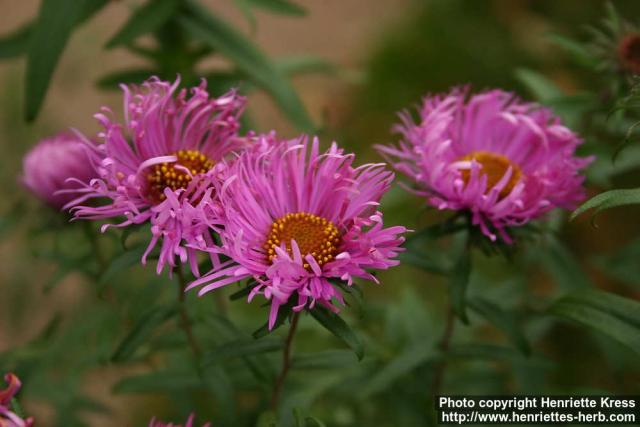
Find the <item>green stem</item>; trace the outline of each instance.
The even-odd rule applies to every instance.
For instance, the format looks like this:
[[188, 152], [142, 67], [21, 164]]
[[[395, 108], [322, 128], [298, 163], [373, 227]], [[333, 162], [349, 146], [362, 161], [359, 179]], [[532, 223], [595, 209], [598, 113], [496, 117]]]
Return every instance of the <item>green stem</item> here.
[[431, 393], [434, 397], [440, 394], [443, 379], [446, 367], [446, 353], [448, 352], [454, 331], [455, 319], [455, 314], [452, 307], [449, 305], [447, 312], [447, 318], [444, 332], [438, 346], [439, 349], [442, 354], [442, 360], [437, 367], [433, 380], [431, 388]]
[[281, 371], [274, 385], [271, 400], [271, 407], [273, 411], [276, 411], [278, 406], [279, 401], [286, 378], [291, 366], [291, 355], [293, 338], [297, 328], [300, 312], [294, 312], [291, 322], [288, 334], [286, 338], [283, 354], [282, 367]]

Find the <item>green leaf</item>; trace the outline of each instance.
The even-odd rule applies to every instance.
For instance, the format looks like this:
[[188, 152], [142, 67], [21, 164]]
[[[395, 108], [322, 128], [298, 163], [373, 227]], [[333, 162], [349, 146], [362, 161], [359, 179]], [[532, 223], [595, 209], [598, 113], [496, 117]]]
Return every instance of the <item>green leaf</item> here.
[[522, 83], [535, 99], [541, 102], [546, 102], [563, 96], [562, 91], [551, 81], [541, 74], [535, 71], [522, 68], [520, 68], [515, 71], [515, 78]]
[[362, 341], [358, 335], [336, 314], [324, 308], [317, 305], [314, 309], [310, 310], [311, 315], [324, 327], [350, 347], [355, 353], [360, 361], [364, 356], [364, 346]]
[[449, 280], [449, 293], [452, 309], [464, 324], [468, 324], [468, 318], [466, 312], [466, 293], [470, 279], [471, 267], [471, 252], [469, 246], [466, 244], [459, 257], [450, 273]]
[[159, 307], [154, 307], [144, 313], [138, 320], [133, 328], [120, 344], [110, 359], [114, 362], [122, 362], [130, 359], [134, 354], [136, 350], [150, 338], [156, 329], [176, 314], [178, 310], [175, 306], [163, 306]]
[[28, 48], [31, 36], [33, 33], [33, 23], [27, 23], [7, 36], [0, 38], [0, 59], [6, 59], [11, 58], [25, 54]]
[[282, 340], [273, 338], [264, 338], [262, 339], [239, 339], [222, 344], [206, 354], [203, 359], [203, 366], [215, 364], [227, 359], [238, 357], [251, 356], [257, 354], [279, 351], [283, 346]]
[[154, 70], [141, 68], [139, 69], [133, 69], [114, 72], [100, 78], [96, 83], [99, 88], [107, 90], [114, 90], [119, 89], [119, 84], [124, 84], [139, 83], [146, 80], [151, 76], [157, 74]]
[[590, 209], [595, 209], [591, 220], [594, 221], [596, 216], [602, 211], [608, 209], [621, 206], [636, 204], [640, 204], [640, 188], [636, 188], [634, 189], [629, 189], [613, 190], [607, 191], [596, 196], [586, 202], [577, 209], [571, 214], [571, 220]]
[[166, 372], [161, 371], [148, 374], [138, 375], [125, 378], [119, 381], [113, 388], [113, 393], [139, 393], [162, 392], [174, 392], [182, 390], [192, 390], [204, 388], [202, 382], [198, 376], [190, 373]]
[[279, 106], [300, 129], [307, 131], [312, 131], [314, 126], [292, 85], [285, 77], [269, 60], [262, 52], [233, 27], [212, 14], [194, 0], [186, 2], [189, 13], [180, 17], [179, 21], [191, 35], [226, 56], [259, 85], [271, 94]]
[[56, 66], [70, 36], [75, 26], [92, 15], [108, 2], [106, 0], [42, 0], [29, 45], [27, 55], [26, 78], [26, 103], [25, 116], [28, 121], [34, 120], [40, 109]]
[[307, 13], [306, 9], [290, 1], [286, 0], [246, 0], [250, 5], [281, 14], [295, 16], [305, 16]]
[[550, 34], [546, 37], [553, 43], [562, 48], [568, 53], [580, 64], [589, 67], [595, 67], [598, 61], [595, 57], [593, 57], [586, 46], [574, 40], [559, 34]]
[[576, 322], [610, 337], [640, 354], [640, 302], [603, 291], [590, 289], [575, 292], [563, 297], [553, 304], [549, 310], [550, 313]]
[[139, 264], [142, 256], [146, 248], [140, 245], [139, 247], [133, 248], [124, 252], [112, 259], [110, 263], [98, 280], [98, 285], [101, 286], [105, 285], [116, 277], [117, 274], [134, 266]]
[[177, 9], [179, 4], [179, 0], [149, 0], [146, 4], [138, 8], [130, 17], [120, 30], [110, 39], [106, 45], [108, 49], [121, 45], [129, 44], [142, 35], [155, 31], [173, 16]]
[[360, 399], [366, 399], [375, 394], [389, 388], [395, 382], [402, 377], [407, 375], [415, 369], [427, 362], [435, 355], [430, 346], [420, 344], [414, 345], [395, 357], [385, 366], [378, 370], [359, 392]]
[[470, 308], [506, 334], [516, 347], [525, 355], [530, 355], [531, 349], [527, 339], [512, 313], [507, 312], [503, 308], [492, 302], [483, 298], [475, 298], [467, 300]]

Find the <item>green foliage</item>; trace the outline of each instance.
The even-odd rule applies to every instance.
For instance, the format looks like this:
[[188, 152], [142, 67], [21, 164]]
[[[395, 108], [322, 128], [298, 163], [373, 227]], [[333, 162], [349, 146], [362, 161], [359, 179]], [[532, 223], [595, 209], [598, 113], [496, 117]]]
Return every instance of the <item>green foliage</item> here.
[[263, 53], [230, 25], [213, 15], [193, 0], [188, 0], [187, 5], [187, 14], [179, 19], [182, 26], [196, 38], [212, 48], [220, 51], [234, 61], [240, 69], [253, 78], [258, 85], [269, 91], [279, 105], [287, 114], [301, 129], [309, 131], [313, 129], [313, 125], [296, 93], [291, 85], [275, 66], [271, 64]]
[[591, 209], [594, 209], [593, 220], [602, 211], [616, 207], [629, 205], [640, 204], [640, 189], [629, 189], [625, 190], [611, 190], [600, 194], [587, 201], [572, 213], [572, 219]]
[[310, 310], [311, 315], [325, 328], [351, 348], [359, 359], [364, 358], [364, 344], [358, 335], [351, 329], [347, 323], [336, 314], [325, 308], [317, 305], [314, 309]]
[[452, 308], [457, 315], [464, 323], [468, 323], [468, 319], [466, 311], [466, 293], [469, 282], [471, 271], [471, 253], [470, 246], [466, 246], [461, 252], [450, 274], [449, 287], [449, 296]]
[[138, 37], [152, 32], [158, 29], [167, 22], [178, 9], [179, 0], [151, 0], [139, 8], [131, 15], [129, 19], [119, 31], [107, 42], [106, 47], [111, 48], [121, 45], [131, 44]]
[[640, 316], [640, 303], [636, 301], [625, 298], [604, 291], [586, 290], [576, 292], [563, 297], [550, 308], [550, 313], [579, 323], [592, 329], [609, 336], [640, 354]]
[[[223, 54], [238, 68], [233, 71], [235, 77], [211, 82], [214, 91], [223, 91], [245, 79], [269, 92], [276, 102], [300, 129], [311, 130], [315, 128], [299, 98], [286, 78], [287, 74], [301, 72], [333, 72], [333, 68], [324, 61], [310, 56], [286, 61], [279, 65], [271, 60], [244, 35], [195, 1], [181, 2], [174, 0], [149, 0], [133, 10], [131, 16], [106, 44], [106, 48], [124, 47], [136, 54], [154, 63], [150, 66], [112, 72], [100, 79], [98, 86], [104, 88], [113, 88], [122, 83], [139, 83], [153, 75], [172, 80], [177, 73], [182, 74], [184, 84], [195, 84], [198, 79], [194, 70], [197, 62], [212, 52]], [[62, 3], [48, 0], [43, 0], [37, 18], [0, 40], [0, 60], [27, 55], [25, 118], [30, 121], [35, 119], [39, 112], [58, 62], [70, 38], [79, 25], [103, 8], [108, 2], [104, 0], [85, 0]], [[241, 0], [241, 4], [248, 10], [253, 7], [262, 8], [275, 13], [297, 16], [305, 15], [305, 9], [288, 0]], [[159, 50], [140, 47], [137, 43], [140, 36], [152, 34], [160, 44]]]
[[22, 55], [27, 51], [32, 32], [33, 32], [33, 25], [30, 23], [24, 25], [14, 32], [0, 39], [0, 59], [7, 59], [16, 57]]
[[[85, 426], [93, 413], [110, 419], [109, 397], [90, 386], [96, 378], [115, 394], [144, 396], [144, 404], [132, 403], [125, 425], [146, 425], [151, 415], [181, 423], [191, 411], [216, 426], [271, 426], [282, 427], [431, 425], [430, 413], [425, 410], [438, 368], [445, 365], [440, 391], [449, 394], [573, 394], [590, 388], [618, 394], [633, 394], [637, 388], [640, 317], [637, 222], [632, 213], [620, 221], [601, 222], [599, 230], [578, 222], [566, 226], [566, 216], [551, 211], [543, 222], [508, 230], [516, 243], [492, 242], [479, 232], [467, 216], [422, 210], [423, 199], [396, 190], [382, 200], [386, 221], [416, 229], [408, 235], [401, 266], [379, 273], [380, 286], [331, 280], [347, 299], [339, 315], [319, 305], [302, 312], [297, 334], [286, 347], [296, 298], [281, 307], [273, 330], [265, 321], [270, 303], [258, 294], [252, 304], [244, 303], [256, 282], [233, 285], [201, 298], [181, 291], [183, 285], [155, 273], [153, 252], [146, 267], [136, 267], [147, 244], [148, 226], [98, 236], [94, 225], [67, 224], [67, 218], [38, 211], [21, 199], [1, 205], [0, 236], [9, 243], [2, 278], [3, 337], [16, 346], [0, 349], [0, 372], [15, 371], [25, 382], [20, 396], [29, 414], [32, 400], [50, 406], [52, 426]], [[392, 139], [388, 132], [396, 110], [416, 102], [423, 95], [469, 81], [476, 90], [490, 85], [521, 91], [520, 95], [549, 107], [586, 140], [581, 155], [598, 155], [588, 172], [588, 181], [604, 192], [582, 205], [573, 215], [639, 203], [638, 85], [603, 60], [602, 50], [572, 38], [571, 29], [601, 13], [577, 0], [515, 3], [507, 9], [495, 2], [449, 0], [415, 4], [415, 9], [374, 47], [365, 71], [352, 74], [311, 54], [272, 59], [239, 29], [195, 1], [141, 0], [121, 28], [115, 29], [106, 47], [125, 49], [144, 62], [121, 70], [106, 70], [97, 86], [111, 89], [122, 83], [137, 83], [153, 74], [172, 79], [180, 71], [185, 86], [204, 76], [215, 94], [241, 82], [243, 92], [265, 89], [299, 129], [315, 129], [289, 79], [295, 73], [316, 72], [360, 82], [350, 116], [344, 117], [346, 139], [365, 156], [371, 142]], [[0, 39], [0, 59], [27, 55], [27, 114], [35, 118], [63, 51], [78, 26], [101, 9], [107, 1], [42, 1], [38, 17]], [[251, 22], [257, 9], [289, 17], [303, 17], [307, 9], [290, 0], [236, 0]], [[627, 28], [622, 18], [635, 15], [609, 10], [605, 25], [593, 34], [597, 46], [612, 46], [612, 36]], [[32, 135], [13, 127], [1, 169], [12, 171], [22, 154], [19, 143]], [[541, 48], [519, 22], [542, 21], [566, 35], [545, 36], [550, 43]], [[274, 409], [269, 402], [288, 347], [291, 356], [280, 402]], [[452, 305], [458, 318], [447, 336], [443, 314]], [[201, 66], [216, 55], [229, 63], [225, 70]], [[562, 48], [572, 63], [564, 63], [552, 45]], [[16, 126], [13, 114], [1, 126]], [[8, 91], [6, 103], [14, 104], [14, 92]], [[6, 188], [16, 188], [13, 174]]]
[[29, 45], [27, 53], [26, 86], [26, 97], [25, 118], [30, 121], [36, 117], [40, 109], [53, 74], [60, 57], [75, 26], [91, 16], [106, 4], [107, 0], [43, 0], [40, 7], [39, 13], [32, 32], [29, 36]]
[[177, 311], [176, 306], [156, 306], [143, 313], [138, 320], [132, 329], [118, 346], [110, 359], [114, 362], [121, 362], [129, 360], [133, 357], [137, 349], [142, 345], [148, 341], [157, 328], [172, 317], [176, 315]]

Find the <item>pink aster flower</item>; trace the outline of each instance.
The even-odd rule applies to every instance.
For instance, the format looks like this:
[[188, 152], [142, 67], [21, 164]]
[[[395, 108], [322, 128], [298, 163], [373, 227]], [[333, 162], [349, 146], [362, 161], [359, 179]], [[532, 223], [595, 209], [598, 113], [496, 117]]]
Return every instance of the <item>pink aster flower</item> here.
[[[217, 98], [211, 98], [207, 92], [204, 79], [200, 86], [192, 88], [190, 98], [185, 89], [178, 90], [179, 79], [172, 83], [153, 78], [138, 86], [122, 86], [124, 93], [124, 120], [121, 124], [105, 106], [96, 117], [104, 129], [97, 137], [104, 143], [94, 144], [86, 139], [87, 144], [91, 149], [92, 161], [99, 177], [90, 181], [72, 180], [83, 186], [82, 195], [68, 204], [76, 218], [91, 219], [124, 218], [114, 226], [121, 227], [150, 222], [152, 237], [142, 260], [145, 264], [147, 256], [156, 245], [161, 246], [157, 269], [159, 274], [167, 263], [171, 267], [177, 266], [176, 259], [181, 263], [189, 262], [194, 273], [198, 275], [195, 248], [213, 244], [206, 226], [195, 224], [196, 218], [205, 216], [214, 208], [208, 182], [217, 178], [224, 157], [245, 145], [245, 139], [238, 137], [239, 118], [246, 101], [234, 91]], [[99, 205], [84, 203], [90, 199], [106, 199], [108, 203]], [[113, 224], [105, 224], [103, 230]]]
[[[159, 421], [154, 417], [149, 423], [149, 427], [182, 427], [182, 425], [170, 423], [166, 423]], [[193, 427], [194, 419], [194, 414], [191, 414], [188, 419], [184, 427]], [[203, 427], [211, 427], [211, 423], [207, 423], [202, 426]]]
[[21, 382], [14, 374], [9, 373], [5, 375], [5, 380], [8, 385], [4, 390], [0, 390], [0, 427], [31, 427], [35, 424], [33, 418], [23, 419], [13, 412], [11, 410], [11, 404], [12, 400], [21, 387]]
[[20, 181], [36, 196], [53, 208], [60, 209], [67, 203], [75, 198], [73, 193], [79, 186], [75, 183], [66, 181], [73, 176], [86, 182], [98, 176], [89, 162], [89, 157], [84, 143], [76, 136], [69, 132], [62, 132], [57, 135], [42, 140], [27, 153], [23, 160], [23, 174]]
[[224, 227], [218, 231], [222, 242], [221, 247], [209, 249], [214, 252], [219, 251], [230, 259], [191, 284], [189, 288], [200, 286], [199, 295], [247, 278], [253, 278], [257, 283], [249, 295], [249, 302], [259, 293], [272, 302], [268, 327], [273, 328], [280, 306], [290, 301], [295, 303], [294, 311], [299, 311], [306, 307], [313, 308], [316, 303], [338, 312], [335, 302], [344, 304], [342, 295], [332, 281], [343, 281], [350, 286], [356, 277], [378, 282], [369, 270], [386, 269], [399, 263], [395, 258], [400, 251], [406, 229], [400, 226], [384, 228], [382, 213], [377, 210], [379, 200], [388, 189], [394, 175], [385, 169], [383, 164], [369, 164], [353, 168], [354, 154], [345, 154], [335, 143], [325, 153], [320, 153], [317, 138], [310, 144], [306, 136], [297, 140], [280, 142], [269, 145], [258, 142], [256, 146], [262, 148], [243, 152], [227, 171], [225, 183], [217, 183], [217, 191], [224, 214]]
[[577, 158], [574, 151], [582, 141], [550, 111], [535, 104], [522, 102], [512, 94], [497, 89], [471, 96], [466, 89], [455, 89], [448, 94], [426, 97], [420, 110], [420, 121], [416, 124], [408, 113], [401, 114], [402, 123], [393, 128], [403, 136], [398, 146], [376, 146], [382, 155], [391, 161], [396, 169], [411, 178], [417, 186], [415, 192], [426, 197], [429, 203], [437, 208], [470, 212], [473, 224], [478, 225], [484, 234], [495, 241], [497, 232], [507, 243], [511, 240], [505, 228], [522, 225], [555, 207], [572, 208], [585, 197], [583, 185], [584, 178], [578, 172], [591, 162], [593, 158]]

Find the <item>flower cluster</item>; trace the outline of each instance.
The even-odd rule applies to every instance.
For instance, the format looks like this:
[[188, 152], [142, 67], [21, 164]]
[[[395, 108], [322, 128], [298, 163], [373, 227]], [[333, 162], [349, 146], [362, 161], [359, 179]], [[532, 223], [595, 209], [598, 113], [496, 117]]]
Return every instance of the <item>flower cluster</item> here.
[[0, 390], [0, 427], [31, 427], [34, 425], [34, 421], [31, 417], [24, 419], [11, 410], [12, 400], [21, 387], [21, 381], [13, 374], [9, 373], [5, 375], [5, 380], [8, 385], [4, 390]]
[[585, 179], [578, 172], [591, 162], [592, 158], [579, 158], [575, 156], [576, 147], [581, 143], [579, 138], [548, 110], [537, 105], [520, 101], [512, 94], [497, 89], [470, 96], [467, 89], [455, 89], [449, 93], [425, 98], [420, 111], [420, 120], [416, 124], [408, 113], [401, 114], [402, 122], [394, 128], [403, 136], [398, 146], [377, 146], [380, 153], [391, 161], [395, 168], [412, 179], [416, 185], [413, 191], [426, 197], [429, 203], [436, 208], [469, 212], [475, 225], [479, 226], [484, 234], [495, 241], [499, 234], [505, 242], [512, 242], [506, 228], [522, 225], [555, 207], [571, 208], [585, 196], [582, 184]]
[[[374, 271], [396, 266], [406, 230], [403, 226], [385, 227], [379, 203], [395, 176], [381, 164], [354, 165], [355, 155], [346, 153], [334, 143], [324, 152], [316, 138], [279, 139], [275, 134], [239, 134], [239, 121], [246, 101], [233, 90], [217, 99], [208, 95], [205, 82], [188, 92], [179, 88], [179, 79], [172, 83], [153, 78], [138, 86], [124, 86], [124, 121], [118, 121], [107, 107], [96, 117], [104, 129], [92, 139], [77, 133], [92, 174], [82, 170], [66, 181], [75, 187], [55, 193], [67, 197], [71, 191], [76, 196], [65, 205], [78, 219], [120, 219], [114, 226], [150, 224], [151, 236], [142, 263], [159, 247], [157, 271], [188, 263], [196, 279], [187, 288], [199, 288], [199, 295], [248, 278], [252, 285], [248, 301], [260, 294], [270, 302], [269, 328], [274, 326], [282, 305], [298, 311], [319, 305], [336, 312], [344, 301], [340, 290], [357, 278], [377, 282]], [[455, 89], [448, 94], [425, 98], [417, 124], [406, 112], [396, 130], [403, 136], [399, 146], [377, 146], [379, 150], [396, 169], [416, 181], [414, 190], [435, 207], [466, 212], [487, 237], [511, 241], [507, 228], [522, 225], [555, 207], [571, 207], [585, 196], [579, 171], [591, 161], [574, 155], [581, 140], [547, 109], [520, 101], [511, 94], [496, 89], [471, 96], [467, 89]], [[202, 253], [211, 260], [212, 268], [202, 276], [197, 265]]]

